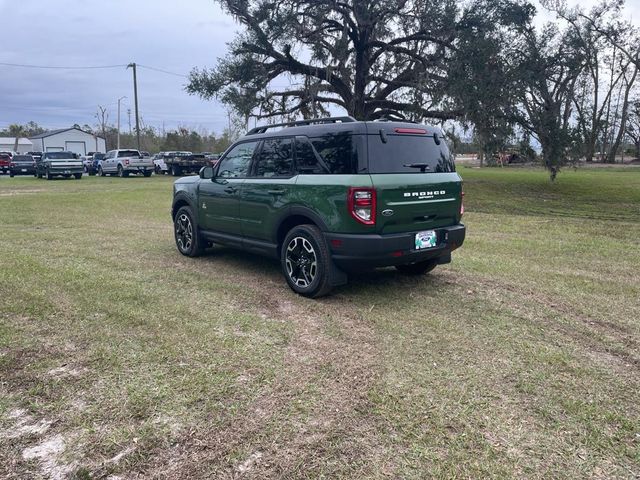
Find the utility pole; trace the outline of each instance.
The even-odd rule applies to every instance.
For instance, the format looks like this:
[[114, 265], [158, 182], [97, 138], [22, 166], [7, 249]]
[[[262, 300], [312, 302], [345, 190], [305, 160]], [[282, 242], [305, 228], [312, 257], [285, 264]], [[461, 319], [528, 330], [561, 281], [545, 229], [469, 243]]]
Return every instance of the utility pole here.
[[127, 65], [127, 70], [130, 66], [133, 70], [134, 92], [135, 114], [136, 126], [137, 149], [140, 150], [140, 138], [139, 117], [138, 104], [137, 83], [137, 79], [136, 64], [137, 63], [133, 62]]
[[131, 122], [131, 110], [129, 107], [127, 110], [128, 119], [129, 135], [133, 134], [132, 133]]
[[118, 99], [118, 104], [117, 123], [117, 149], [120, 149], [120, 104], [121, 100], [126, 98], [128, 97], [124, 96]]

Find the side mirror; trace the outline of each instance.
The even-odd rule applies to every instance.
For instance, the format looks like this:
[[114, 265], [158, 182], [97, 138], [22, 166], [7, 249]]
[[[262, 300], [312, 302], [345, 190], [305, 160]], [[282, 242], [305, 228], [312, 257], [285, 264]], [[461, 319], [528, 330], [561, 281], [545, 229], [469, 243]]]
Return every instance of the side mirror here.
[[199, 174], [199, 175], [201, 179], [212, 179], [214, 175], [213, 174], [213, 168], [209, 166], [205, 166], [200, 169]]

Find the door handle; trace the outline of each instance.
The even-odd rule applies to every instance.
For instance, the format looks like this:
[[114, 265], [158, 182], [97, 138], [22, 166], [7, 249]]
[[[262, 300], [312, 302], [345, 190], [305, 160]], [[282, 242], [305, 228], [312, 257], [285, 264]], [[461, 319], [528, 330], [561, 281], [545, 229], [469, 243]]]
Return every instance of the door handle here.
[[283, 189], [272, 189], [267, 191], [269, 192], [267, 193], [277, 195], [281, 195], [287, 192]]
[[235, 193], [237, 189], [234, 187], [230, 186], [228, 187], [227, 187], [223, 190], [227, 193], [231, 193], [229, 194]]

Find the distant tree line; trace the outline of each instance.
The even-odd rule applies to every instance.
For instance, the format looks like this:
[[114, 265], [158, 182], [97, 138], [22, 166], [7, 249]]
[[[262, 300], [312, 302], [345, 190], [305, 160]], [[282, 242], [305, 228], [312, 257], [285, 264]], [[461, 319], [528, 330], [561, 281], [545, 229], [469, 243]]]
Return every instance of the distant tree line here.
[[556, 20], [538, 28], [535, 23], [536, 7], [526, 0], [282, 0], [216, 0], [244, 27], [230, 45], [230, 53], [212, 68], [193, 68], [186, 91], [206, 99], [218, 98], [248, 123], [250, 117], [274, 121], [344, 112], [360, 120], [396, 119], [442, 123], [454, 120], [472, 133], [482, 159], [490, 157], [512, 143], [514, 134], [531, 137], [541, 146], [542, 158], [553, 179], [563, 165], [576, 160], [615, 162], [615, 155], [626, 141], [638, 147], [640, 96], [637, 85], [640, 56], [640, 37], [636, 27], [621, 17], [624, 0], [603, 0], [590, 11], [568, 7], [564, 0], [541, 0], [542, 7], [555, 15]]
[[[221, 153], [239, 136], [239, 132], [234, 127], [230, 130], [226, 129], [220, 136], [203, 128], [195, 130], [185, 127], [169, 130], [159, 129], [149, 126], [144, 126], [140, 131], [141, 149], [149, 152], [170, 151], [184, 151]], [[106, 121], [100, 123], [100, 119], [97, 126], [75, 124], [70, 126], [101, 136], [105, 139], [107, 149], [115, 149], [117, 145], [117, 128]], [[4, 130], [0, 130], [0, 136], [21, 137], [30, 137], [42, 133], [48, 130], [35, 122], [31, 121], [23, 125], [13, 124]], [[136, 148], [137, 144], [136, 140], [135, 129], [130, 132], [120, 131], [120, 142], [121, 148]], [[105, 116], [105, 120], [109, 119]]]

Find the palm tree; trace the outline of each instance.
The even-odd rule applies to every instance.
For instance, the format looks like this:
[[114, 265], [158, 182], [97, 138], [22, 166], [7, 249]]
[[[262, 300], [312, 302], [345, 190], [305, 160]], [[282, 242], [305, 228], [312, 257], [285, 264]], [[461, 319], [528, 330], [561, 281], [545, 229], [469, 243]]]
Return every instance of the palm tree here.
[[14, 147], [13, 151], [16, 152], [18, 151], [18, 145], [20, 137], [24, 135], [25, 133], [25, 128], [21, 125], [15, 124], [11, 124], [8, 128], [10, 136], [15, 137]]

